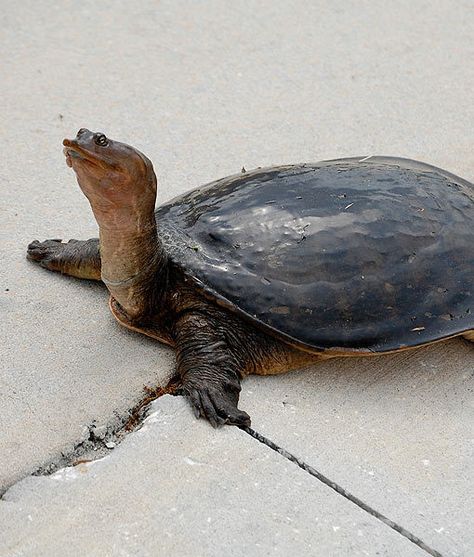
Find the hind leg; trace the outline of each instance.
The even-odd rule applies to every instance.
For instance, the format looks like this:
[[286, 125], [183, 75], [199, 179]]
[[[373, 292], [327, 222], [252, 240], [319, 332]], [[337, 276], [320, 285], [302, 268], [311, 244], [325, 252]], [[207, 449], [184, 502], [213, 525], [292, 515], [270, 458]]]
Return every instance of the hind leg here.
[[42, 242], [36, 240], [29, 244], [27, 251], [27, 258], [39, 264], [40, 266], [49, 270], [59, 272], [79, 278], [94, 280], [101, 280], [101, 262], [99, 250], [99, 239], [92, 239], [84, 241], [74, 240], [69, 240], [68, 244], [55, 239]]
[[468, 332], [463, 334], [463, 337], [472, 342], [474, 342], [474, 330]]

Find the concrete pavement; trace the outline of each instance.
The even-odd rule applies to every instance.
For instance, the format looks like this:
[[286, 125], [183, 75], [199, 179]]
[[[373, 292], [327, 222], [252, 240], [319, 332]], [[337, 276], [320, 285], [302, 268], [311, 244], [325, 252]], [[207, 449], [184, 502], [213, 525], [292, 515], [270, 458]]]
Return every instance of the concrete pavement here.
[[265, 396], [262, 397], [262, 379], [252, 378], [246, 382], [241, 405], [253, 418], [256, 429], [280, 446], [295, 454], [396, 522], [409, 524], [412, 532], [447, 556], [470, 555], [474, 546], [474, 535], [470, 524], [474, 511], [474, 457], [473, 444], [474, 400], [472, 387], [473, 375], [473, 348], [467, 341], [454, 340], [403, 354], [351, 360], [333, 360], [311, 370], [264, 379]]
[[203, 422], [194, 420], [190, 410], [183, 399], [166, 396], [156, 402], [142, 429], [132, 434], [110, 455], [101, 460], [64, 469], [49, 477], [27, 478], [8, 491], [2, 504], [0, 551], [1, 555], [69, 556], [176, 555], [182, 557], [198, 555], [215, 556], [262, 555], [327, 555], [362, 556], [389, 555], [424, 556], [424, 551], [315, 480], [294, 465], [234, 427], [216, 431]]
[[[0, 531], [5, 531], [1, 555], [64, 555], [73, 524], [93, 525], [99, 514], [107, 529], [95, 547], [83, 545], [85, 554], [160, 555], [152, 541], [164, 530], [161, 520], [147, 521], [147, 535], [132, 542], [115, 533], [138, 530], [140, 522], [125, 516], [126, 509], [151, 508], [162, 517], [175, 499], [192, 509], [197, 496], [186, 483], [169, 481], [169, 469], [185, 469], [182, 459], [202, 441], [201, 459], [214, 463], [223, 451], [227, 460], [218, 484], [211, 484], [216, 475], [197, 476], [196, 487], [203, 483], [200, 504], [230, 519], [212, 531], [197, 523], [195, 529], [174, 524], [168, 532], [191, 552], [194, 541], [210, 535], [218, 545], [200, 545], [205, 555], [232, 546], [233, 539], [263, 555], [273, 552], [330, 555], [368, 554], [409, 555], [422, 550], [340, 496], [326, 493], [317, 481], [279, 461], [280, 456], [234, 430], [213, 431], [204, 424], [197, 425], [175, 399], [177, 427], [172, 419], [131, 435], [107, 460], [86, 467], [101, 473], [91, 481], [55, 482], [54, 477], [21, 479], [49, 463], [61, 463], [95, 431], [114, 431], [141, 397], [143, 385], [164, 384], [174, 368], [173, 352], [146, 338], [121, 329], [109, 314], [104, 287], [51, 274], [24, 261], [25, 247], [32, 238], [87, 238], [98, 234], [90, 210], [61, 154], [61, 139], [86, 126], [137, 146], [154, 161], [159, 181], [159, 203], [190, 188], [246, 168], [354, 155], [389, 154], [424, 160], [474, 181], [474, 42], [474, 15], [470, 3], [424, 2], [277, 2], [95, 1], [27, 2], [6, 5], [1, 12], [2, 92], [0, 186], [2, 193], [0, 239], [3, 259], [0, 271], [1, 355], [0, 382], [0, 491], [14, 486], [0, 503]], [[244, 384], [241, 405], [252, 415], [254, 428], [302, 458], [446, 555], [468, 555], [474, 551], [469, 525], [472, 478], [472, 346], [459, 340], [414, 353], [354, 362], [328, 362], [311, 370], [274, 378], [253, 378]], [[237, 529], [235, 507], [217, 497], [232, 486], [240, 493], [253, 518]], [[153, 499], [144, 484], [144, 476], [131, 474], [135, 435], [144, 440], [139, 457], [152, 477]], [[236, 471], [256, 463], [251, 480], [263, 486], [253, 498], [249, 474], [240, 485]], [[302, 525], [304, 536], [297, 538], [281, 517], [291, 507], [290, 519]], [[58, 523], [55, 541], [45, 534], [47, 520]], [[106, 498], [92, 499], [92, 490], [108, 485]], [[170, 555], [181, 555], [182, 545], [163, 545]], [[124, 476], [131, 479], [116, 492], [109, 487]], [[95, 443], [99, 455], [109, 452], [98, 439]], [[274, 501], [273, 477], [282, 497]], [[324, 526], [316, 528], [309, 516], [317, 516]], [[184, 445], [180, 458], [176, 453], [176, 442]], [[122, 471], [116, 479], [111, 462]]]

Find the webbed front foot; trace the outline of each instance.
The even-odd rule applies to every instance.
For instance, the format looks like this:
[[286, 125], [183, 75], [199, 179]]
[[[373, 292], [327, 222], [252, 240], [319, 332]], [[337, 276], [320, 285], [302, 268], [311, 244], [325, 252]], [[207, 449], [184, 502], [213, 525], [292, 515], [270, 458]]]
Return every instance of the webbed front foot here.
[[178, 372], [181, 379], [181, 388], [189, 400], [196, 416], [207, 419], [214, 428], [226, 424], [240, 426], [250, 426], [250, 416], [238, 408], [239, 395], [241, 390], [240, 382], [245, 373], [246, 360], [245, 350], [239, 340], [245, 340], [245, 333], [234, 329], [235, 336], [239, 339], [235, 346], [227, 340], [226, 332], [232, 328], [232, 318], [226, 314], [222, 314], [212, 306], [202, 305], [202, 311], [187, 311], [175, 324], [175, 338]]
[[99, 250], [99, 243], [98, 239], [93, 239], [84, 241], [72, 239], [66, 243], [59, 239], [50, 239], [42, 242], [35, 240], [28, 245], [27, 250], [27, 259], [36, 263], [42, 267], [49, 270], [59, 272], [80, 278], [95, 280], [101, 280], [101, 264]]
[[236, 387], [233, 383], [224, 381], [218, 384], [213, 381], [207, 381], [204, 379], [200, 379], [198, 374], [190, 381], [185, 381], [183, 385], [183, 389], [191, 404], [196, 418], [206, 418], [214, 428], [226, 424], [239, 426], [250, 426], [251, 422], [249, 415], [245, 412], [240, 410], [237, 405], [239, 397], [240, 386]]
[[[27, 259], [37, 263], [42, 267], [54, 271], [59, 271], [61, 255], [65, 250], [65, 246], [68, 244], [64, 244], [61, 239], [50, 239], [42, 242], [35, 240], [30, 243], [27, 248]], [[78, 240], [70, 240], [70, 242], [74, 242]]]

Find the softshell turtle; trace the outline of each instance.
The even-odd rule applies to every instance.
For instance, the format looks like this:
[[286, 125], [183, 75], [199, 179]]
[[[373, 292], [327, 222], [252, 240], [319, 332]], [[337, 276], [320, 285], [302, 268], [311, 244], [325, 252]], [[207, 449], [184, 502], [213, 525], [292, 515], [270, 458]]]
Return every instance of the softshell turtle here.
[[372, 355], [403, 350], [461, 335], [474, 341], [474, 185], [444, 170], [409, 159], [369, 156], [259, 169], [218, 180], [179, 196], [155, 209], [157, 181], [151, 161], [135, 148], [82, 128], [74, 139], [63, 141], [67, 165], [73, 168], [99, 226], [99, 239], [64, 243], [59, 240], [33, 241], [28, 247], [28, 257], [48, 269], [81, 278], [102, 280], [110, 292], [110, 308], [121, 324], [175, 347], [182, 390], [189, 398], [197, 416], [207, 417], [214, 426], [224, 423], [249, 425], [249, 416], [237, 408], [241, 379], [248, 374], [274, 374], [330, 357]]

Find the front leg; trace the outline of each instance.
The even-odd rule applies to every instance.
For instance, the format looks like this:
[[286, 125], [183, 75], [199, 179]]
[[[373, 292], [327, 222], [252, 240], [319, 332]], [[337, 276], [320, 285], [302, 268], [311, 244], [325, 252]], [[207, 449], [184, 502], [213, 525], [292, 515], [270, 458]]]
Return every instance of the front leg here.
[[92, 239], [84, 241], [74, 240], [64, 243], [61, 240], [55, 239], [40, 242], [35, 240], [28, 245], [27, 254], [28, 259], [37, 263], [42, 267], [52, 271], [59, 272], [79, 278], [93, 280], [101, 280], [101, 260], [99, 250], [99, 239]]
[[249, 415], [237, 408], [241, 388], [240, 381], [245, 373], [246, 361], [244, 353], [238, 351], [238, 345], [246, 339], [239, 339], [238, 331], [232, 328], [232, 322], [224, 323], [210, 313], [199, 311], [193, 311], [183, 315], [178, 321], [175, 328], [177, 363], [178, 371], [182, 380], [182, 386], [191, 403], [196, 417], [206, 417], [214, 427], [227, 423], [239, 426], [250, 426]]

